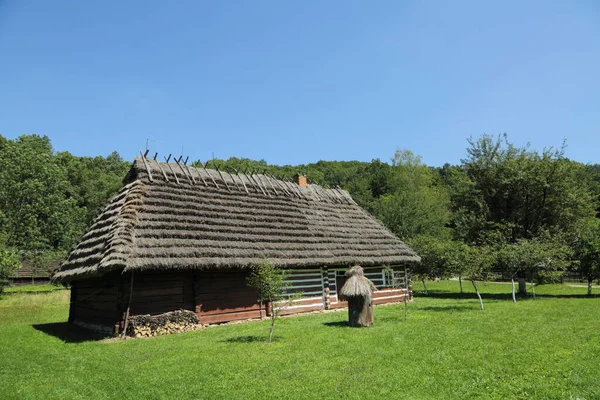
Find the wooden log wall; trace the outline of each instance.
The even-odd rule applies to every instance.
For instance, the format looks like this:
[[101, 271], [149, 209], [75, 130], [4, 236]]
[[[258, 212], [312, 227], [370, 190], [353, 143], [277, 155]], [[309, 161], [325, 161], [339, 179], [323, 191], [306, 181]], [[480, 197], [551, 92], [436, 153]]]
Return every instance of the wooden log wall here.
[[290, 270], [291, 273], [286, 280], [290, 286], [288, 288], [289, 297], [302, 293], [302, 298], [289, 301], [284, 301], [274, 305], [281, 308], [280, 314], [283, 315], [321, 310], [325, 309], [326, 302], [325, 293], [325, 285], [323, 271], [322, 269], [313, 269], [311, 270]]
[[94, 279], [79, 281], [72, 284], [69, 322], [81, 322], [92, 325], [113, 326], [118, 322], [118, 295], [117, 291], [118, 283], [118, 277], [110, 276], [105, 279]]
[[[268, 307], [259, 305], [257, 292], [247, 286], [249, 271], [235, 270], [214, 270], [212, 271], [176, 271], [134, 274], [133, 293], [130, 312], [130, 316], [146, 314], [155, 315], [181, 309], [195, 311], [202, 324], [218, 323], [246, 319], [255, 319], [268, 316]], [[118, 324], [122, 330], [129, 298], [131, 274], [113, 273], [101, 278], [81, 281], [72, 284], [71, 305], [69, 321], [113, 327]], [[289, 302], [276, 303], [274, 307], [282, 307], [280, 314], [290, 314], [346, 307], [348, 303], [338, 300], [337, 293], [345, 281], [345, 267], [327, 269], [293, 270], [288, 278], [290, 295], [302, 292], [302, 297]], [[396, 267], [392, 273], [380, 267], [365, 268], [365, 275], [374, 282], [379, 290], [374, 293], [374, 304], [379, 304], [403, 301], [411, 297], [406, 285], [403, 267]]]
[[[219, 270], [215, 271], [200, 271], [195, 274], [195, 310], [201, 323], [205, 324], [225, 322], [237, 320], [261, 318], [261, 308], [258, 302], [258, 295], [256, 291], [248, 287], [247, 282], [249, 271], [235, 270]], [[263, 306], [263, 316], [267, 316]]]
[[[195, 303], [193, 294], [194, 290], [194, 273], [187, 271], [152, 273], [136, 273], [133, 277], [133, 292], [131, 302], [130, 315], [143, 315], [145, 314], [156, 315], [181, 309], [193, 311]], [[124, 274], [122, 282], [123, 299], [121, 308], [122, 312], [126, 311], [129, 298], [131, 274]]]
[[[391, 267], [393, 272], [389, 272], [382, 267], [364, 267], [365, 276], [375, 284], [378, 290], [373, 294], [373, 304], [383, 304], [410, 300], [410, 292], [406, 288], [406, 281], [405, 270], [403, 266]], [[338, 268], [340, 269], [329, 269], [328, 274], [330, 301], [330, 308], [346, 308], [348, 305], [346, 301], [342, 301], [338, 299], [337, 292], [342, 287], [346, 280], [344, 276], [346, 269]]]

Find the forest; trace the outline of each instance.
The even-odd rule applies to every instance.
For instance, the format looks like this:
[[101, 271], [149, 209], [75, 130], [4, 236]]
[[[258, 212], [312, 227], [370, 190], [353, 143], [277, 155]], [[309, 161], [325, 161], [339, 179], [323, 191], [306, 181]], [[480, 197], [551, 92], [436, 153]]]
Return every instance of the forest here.
[[[513, 145], [505, 135], [484, 135], [466, 140], [466, 156], [459, 165], [426, 166], [419, 155], [407, 149], [391, 150], [389, 162], [375, 159], [370, 162], [348, 161], [322, 161], [305, 165], [287, 166], [269, 165], [266, 161], [235, 158], [210, 160], [207, 166], [234, 171], [265, 171], [277, 177], [289, 178], [298, 173], [305, 174], [311, 182], [327, 187], [340, 187], [348, 191], [356, 201], [419, 253], [423, 262], [412, 270], [415, 279], [458, 277], [473, 283], [497, 277], [526, 279], [532, 283], [555, 281], [568, 271], [588, 280], [591, 294], [591, 282], [600, 277], [600, 165], [583, 164], [565, 157], [566, 143], [539, 151]], [[116, 152], [104, 157], [79, 157], [66, 152], [54, 152], [49, 137], [31, 134], [10, 140], [0, 135], [0, 289], [24, 260], [41, 270], [63, 259], [101, 209], [106, 200], [118, 191], [131, 164]]]

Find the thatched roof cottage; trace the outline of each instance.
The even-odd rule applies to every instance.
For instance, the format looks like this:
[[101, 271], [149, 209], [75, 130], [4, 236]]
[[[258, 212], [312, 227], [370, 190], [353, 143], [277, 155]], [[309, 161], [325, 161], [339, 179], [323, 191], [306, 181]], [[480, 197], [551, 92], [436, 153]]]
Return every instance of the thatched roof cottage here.
[[[120, 192], [110, 200], [53, 279], [72, 285], [70, 322], [118, 331], [123, 328], [125, 311], [129, 308], [131, 315], [157, 314], [180, 309], [195, 311], [201, 323], [212, 323], [259, 317], [259, 307], [256, 294], [247, 287], [246, 278], [250, 266], [264, 260], [291, 271], [292, 290], [301, 291], [304, 297], [286, 311], [291, 313], [346, 306], [337, 296], [337, 290], [343, 286], [345, 269], [351, 265], [363, 265], [366, 274], [379, 288], [374, 302], [400, 301], [409, 293], [396, 284], [408, 263], [420, 261], [419, 257], [372, 216], [358, 206], [345, 190], [328, 189], [308, 183], [302, 175], [295, 181], [281, 180], [262, 174], [239, 174], [176, 163], [164, 163], [143, 157], [136, 158]], [[383, 268], [393, 265], [395, 272]]]

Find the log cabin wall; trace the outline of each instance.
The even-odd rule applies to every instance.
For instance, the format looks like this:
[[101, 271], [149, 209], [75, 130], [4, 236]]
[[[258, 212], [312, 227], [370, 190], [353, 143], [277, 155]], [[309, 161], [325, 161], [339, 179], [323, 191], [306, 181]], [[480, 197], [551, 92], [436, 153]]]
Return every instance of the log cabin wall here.
[[[246, 270], [209, 270], [196, 272], [194, 285], [195, 289], [195, 310], [201, 324], [205, 324], [225, 322], [246, 319], [255, 319], [261, 317], [261, 309], [256, 291], [248, 287], [247, 281], [250, 271]], [[262, 308], [262, 315], [266, 317], [265, 304]]]
[[[375, 284], [378, 290], [373, 293], [373, 305], [384, 304], [409, 300], [411, 295], [406, 283], [406, 271], [404, 266], [397, 266], [391, 267], [391, 271], [385, 268], [380, 267], [364, 267], [365, 276]], [[327, 273], [329, 285], [329, 300], [331, 309], [342, 308], [348, 307], [347, 302], [339, 300], [337, 293], [346, 281], [344, 274], [348, 268], [330, 268]]]
[[275, 305], [282, 307], [279, 314], [284, 315], [322, 310], [326, 309], [327, 299], [325, 295], [326, 291], [326, 283], [324, 280], [326, 269], [322, 269], [299, 270], [289, 270], [290, 274], [286, 280], [289, 285], [288, 289], [289, 297], [301, 293], [303, 297], [290, 301], [285, 301]]
[[112, 327], [119, 321], [118, 310], [119, 300], [118, 295], [119, 275], [112, 275], [102, 279], [92, 279], [79, 281], [72, 284], [71, 289], [71, 296], [69, 318], [69, 322], [77, 324]]
[[[131, 302], [130, 315], [146, 315], [144, 314], [156, 315], [181, 309], [193, 311], [195, 306], [193, 293], [194, 289], [194, 273], [189, 271], [170, 271], [168, 272], [144, 273], [135, 273], [133, 277], [133, 292]], [[131, 274], [126, 273], [123, 277], [122, 284], [123, 298], [121, 310], [125, 313], [129, 300], [130, 284]]]
[[[208, 324], [267, 317], [269, 313], [268, 305], [259, 306], [257, 292], [247, 286], [248, 270], [223, 270], [185, 271], [175, 271], [134, 274], [133, 293], [130, 312], [130, 316], [147, 314], [156, 315], [181, 309], [195, 311], [201, 324]], [[129, 298], [131, 274], [113, 273], [100, 278], [75, 282], [72, 286], [69, 322], [108, 327], [118, 325], [122, 330]], [[345, 280], [346, 267], [297, 270], [291, 270], [288, 278], [290, 294], [302, 293], [302, 298], [291, 301], [274, 305], [282, 307], [281, 315], [347, 307], [347, 302], [337, 300], [337, 292]], [[403, 301], [411, 296], [405, 286], [404, 267], [399, 266], [392, 272], [381, 267], [365, 267], [365, 275], [380, 289], [374, 293], [373, 305]]]

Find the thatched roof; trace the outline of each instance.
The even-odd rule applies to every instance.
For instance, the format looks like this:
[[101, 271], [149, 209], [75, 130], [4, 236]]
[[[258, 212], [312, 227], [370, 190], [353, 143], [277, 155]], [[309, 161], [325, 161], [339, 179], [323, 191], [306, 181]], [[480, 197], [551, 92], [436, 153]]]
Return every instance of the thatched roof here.
[[326, 189], [312, 184], [302, 187], [297, 184], [260, 174], [247, 175], [159, 162], [149, 159], [136, 158], [121, 191], [111, 199], [55, 276], [56, 280], [69, 281], [100, 275], [110, 271], [133, 271], [171, 269], [244, 268], [266, 259], [279, 267], [292, 268], [332, 266], [397, 264], [406, 261], [420, 261], [419, 257], [380, 223], [356, 204], [347, 192], [340, 189]]
[[350, 297], [355, 297], [359, 296], [364, 297], [370, 297], [373, 292], [377, 290], [373, 282], [364, 276], [363, 268], [359, 266], [353, 266], [344, 274], [348, 279], [339, 291], [340, 299], [342, 300], [346, 300]]
[[23, 260], [20, 268], [15, 271], [10, 278], [13, 279], [38, 278], [42, 278], [49, 279], [55, 271], [59, 269], [60, 265], [60, 261], [59, 260], [47, 262], [44, 262], [37, 266], [32, 261], [28, 260]]

